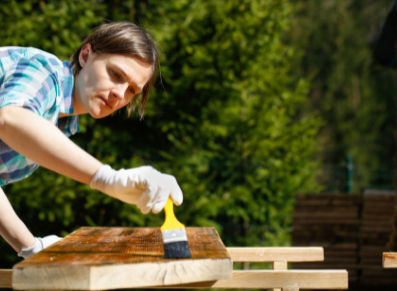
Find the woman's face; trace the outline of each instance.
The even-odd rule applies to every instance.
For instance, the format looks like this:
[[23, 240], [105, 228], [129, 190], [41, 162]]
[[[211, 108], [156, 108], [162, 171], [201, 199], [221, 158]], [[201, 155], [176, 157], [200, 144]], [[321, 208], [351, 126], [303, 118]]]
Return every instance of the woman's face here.
[[139, 94], [151, 76], [152, 70], [152, 66], [144, 62], [129, 56], [124, 55], [106, 54], [98, 54], [93, 52], [90, 44], [86, 44], [81, 50], [79, 60], [82, 67], [80, 73], [76, 76], [73, 94], [74, 106], [74, 115], [89, 113], [93, 118], [102, 118], [109, 115], [128, 104], [134, 95]]

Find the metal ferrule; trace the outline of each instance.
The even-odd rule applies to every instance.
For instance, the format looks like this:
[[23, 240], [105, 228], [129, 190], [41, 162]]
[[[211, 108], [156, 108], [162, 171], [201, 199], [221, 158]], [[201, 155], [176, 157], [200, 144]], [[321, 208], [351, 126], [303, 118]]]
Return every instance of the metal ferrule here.
[[185, 228], [179, 228], [181, 229], [166, 230], [162, 231], [162, 235], [164, 244], [173, 242], [186, 241], [187, 241], [187, 237]]

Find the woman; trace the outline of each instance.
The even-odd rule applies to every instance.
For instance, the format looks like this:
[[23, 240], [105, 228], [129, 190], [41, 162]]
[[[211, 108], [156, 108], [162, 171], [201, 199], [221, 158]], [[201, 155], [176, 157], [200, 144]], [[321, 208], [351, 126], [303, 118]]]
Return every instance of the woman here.
[[[126, 22], [119, 22], [100, 25], [81, 45], [72, 56], [70, 61], [62, 62], [53, 55], [34, 48], [4, 47], [0, 49], [0, 186], [26, 178], [40, 165], [78, 181], [90, 185], [90, 187], [127, 203], [136, 204], [143, 214], [161, 212], [169, 196], [177, 206], [183, 202], [182, 192], [173, 176], [163, 174], [148, 166], [125, 170], [114, 170], [108, 165], [104, 165], [74, 144], [68, 137], [79, 131], [78, 116], [87, 113], [96, 118], [105, 117], [124, 107], [130, 112], [135, 106], [140, 95], [141, 99], [139, 110], [142, 115], [150, 91], [156, 77], [159, 64], [157, 45], [148, 34], [136, 25]], [[19, 256], [27, 258], [60, 239], [53, 235], [42, 238], [35, 238], [16, 215], [3, 191], [0, 188], [0, 234], [17, 252]]]

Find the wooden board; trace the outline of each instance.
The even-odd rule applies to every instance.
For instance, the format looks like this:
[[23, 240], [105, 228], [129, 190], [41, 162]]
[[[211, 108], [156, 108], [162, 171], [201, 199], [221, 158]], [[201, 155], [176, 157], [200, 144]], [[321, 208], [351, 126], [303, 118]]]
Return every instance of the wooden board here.
[[[233, 271], [233, 278], [226, 280], [222, 280], [210, 282], [205, 282], [170, 286], [162, 288], [173, 289], [207, 289], [211, 288], [234, 289], [260, 289], [281, 288], [293, 286], [297, 286], [301, 289], [348, 289], [348, 274], [346, 270], [285, 270], [281, 271], [273, 270], [250, 270], [248, 271]], [[157, 286], [149, 288], [158, 288]]]
[[[157, 286], [144, 288], [157, 289], [165, 288], [168, 289], [197, 289], [201, 288], [208, 289], [212, 288], [247, 289], [257, 289], [284, 288], [288, 286], [296, 286], [300, 288], [325, 289], [348, 289], [348, 276], [346, 270], [321, 270], [301, 271], [297, 270], [283, 271], [261, 270], [251, 270], [249, 271], [233, 271], [233, 275], [230, 279], [215, 281], [193, 283], [187, 284], [161, 287]], [[12, 270], [0, 270], [0, 277], [9, 278], [8, 280], [4, 279], [3, 285], [0, 286], [0, 288], [11, 288], [11, 280]]]
[[0, 269], [0, 288], [11, 288], [11, 282], [12, 274], [12, 270], [8, 270]]
[[397, 268], [397, 253], [389, 252], [384, 252], [382, 262], [383, 268]]
[[234, 262], [278, 262], [282, 261], [287, 262], [307, 262], [324, 261], [324, 251], [322, 247], [249, 247], [228, 247], [227, 250], [229, 254]]
[[23, 290], [39, 289], [44, 290], [98, 290], [152, 286], [158, 286], [225, 279], [232, 278], [232, 261], [216, 231], [214, 228], [186, 228], [189, 247], [192, 255], [192, 259], [165, 259], [161, 233], [159, 228], [115, 228], [83, 227], [48, 248], [26, 260], [14, 266], [13, 271], [12, 285], [14, 289]]

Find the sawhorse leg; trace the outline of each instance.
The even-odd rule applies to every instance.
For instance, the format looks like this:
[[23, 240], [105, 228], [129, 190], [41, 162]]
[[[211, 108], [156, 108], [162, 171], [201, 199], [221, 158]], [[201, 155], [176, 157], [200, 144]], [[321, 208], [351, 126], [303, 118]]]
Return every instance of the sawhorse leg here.
[[[284, 261], [279, 261], [277, 262], [273, 262], [273, 270], [287, 270], [288, 268], [288, 263]], [[291, 287], [286, 287], [282, 289], [282, 290], [278, 288], [274, 288], [273, 291], [291, 291], [295, 291], [300, 289], [285, 289], [287, 288], [291, 288]]]

